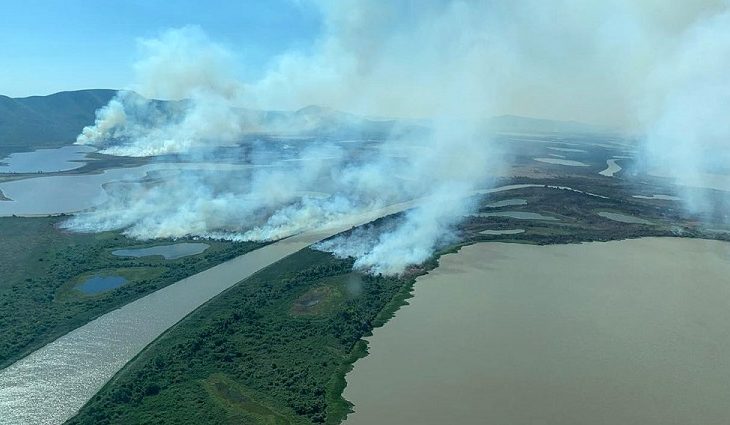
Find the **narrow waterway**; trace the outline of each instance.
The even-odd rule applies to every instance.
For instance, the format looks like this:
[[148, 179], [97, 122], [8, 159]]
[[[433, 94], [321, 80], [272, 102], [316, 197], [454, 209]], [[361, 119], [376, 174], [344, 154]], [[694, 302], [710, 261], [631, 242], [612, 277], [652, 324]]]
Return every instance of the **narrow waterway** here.
[[61, 424], [71, 417], [118, 371], [145, 347], [169, 328], [205, 302], [261, 269], [307, 246], [357, 225], [364, 224], [380, 217], [398, 212], [414, 206], [417, 200], [393, 205], [352, 217], [334, 227], [291, 237], [268, 245], [175, 283], [109, 313], [69, 333], [0, 371], [0, 425], [22, 425]]
[[[418, 205], [418, 199], [393, 205], [349, 218], [329, 229], [307, 233], [276, 242], [185, 279], [102, 316], [58, 339], [8, 367], [0, 371], [0, 424], [60, 424], [72, 416], [119, 370], [145, 347], [166, 330], [205, 302], [259, 270], [307, 246], [352, 227], [366, 223], [383, 216], [396, 213]], [[475, 195], [501, 192], [528, 187], [544, 187], [544, 185], [511, 185], [475, 191]]]

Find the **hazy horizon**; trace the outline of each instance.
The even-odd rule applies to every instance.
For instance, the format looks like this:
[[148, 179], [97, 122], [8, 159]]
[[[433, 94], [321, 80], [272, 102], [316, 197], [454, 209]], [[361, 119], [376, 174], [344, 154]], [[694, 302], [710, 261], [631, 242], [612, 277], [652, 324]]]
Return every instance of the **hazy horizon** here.
[[[590, 5], [564, 0], [548, 4], [532, 0], [523, 2], [439, 1], [390, 3], [312, 0], [281, 0], [236, 5], [221, 1], [204, 7], [188, 0], [173, 7], [157, 2], [129, 2], [116, 8], [89, 8], [81, 2], [5, 2], [0, 7], [0, 39], [0, 57], [8, 58], [0, 84], [0, 93], [14, 98], [93, 88], [135, 89], [136, 66], [147, 54], [145, 44], [176, 28], [197, 28], [206, 40], [225, 53], [225, 75], [241, 86], [236, 106], [273, 110], [293, 110], [313, 104], [364, 115], [415, 118], [439, 115], [450, 106], [439, 103], [441, 86], [432, 77], [466, 70], [484, 97], [477, 100], [469, 90], [461, 95], [463, 101], [486, 104], [490, 116], [511, 115], [580, 122], [635, 130], [656, 117], [658, 105], [671, 95], [669, 87], [683, 85], [685, 49], [705, 29], [728, 12], [726, 0], [687, 2], [668, 9], [655, 0], [616, 0]], [[704, 47], [703, 58], [712, 48], [723, 49], [721, 40]], [[58, 20], [68, 23], [61, 32], [56, 30]]]

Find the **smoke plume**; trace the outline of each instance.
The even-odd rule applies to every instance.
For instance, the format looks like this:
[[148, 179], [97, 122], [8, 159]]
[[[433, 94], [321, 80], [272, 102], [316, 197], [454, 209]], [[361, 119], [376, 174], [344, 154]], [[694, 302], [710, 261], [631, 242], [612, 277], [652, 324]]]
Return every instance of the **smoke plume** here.
[[[241, 85], [231, 74], [231, 54], [222, 46], [212, 42], [199, 27], [186, 27], [167, 31], [155, 39], [142, 39], [138, 43], [144, 58], [135, 65], [136, 80], [128, 90], [122, 91], [106, 106], [99, 110], [93, 126], [85, 127], [77, 139], [77, 144], [100, 146], [102, 153], [125, 156], [151, 156], [164, 154], [188, 152], [196, 148], [231, 144], [239, 138], [245, 129], [245, 123], [241, 114], [236, 112], [235, 105], [240, 93]], [[158, 98], [177, 102], [165, 103], [153, 100]]]
[[705, 192], [688, 189], [694, 187], [730, 190], [730, 161], [730, 63], [730, 7], [726, 6], [724, 10], [700, 20], [685, 33], [671, 52], [654, 70], [651, 76], [648, 93], [645, 97], [642, 111], [646, 120], [644, 151], [644, 162], [661, 174], [670, 176], [679, 184], [682, 196], [692, 212], [711, 212], [722, 207]]
[[[145, 57], [136, 67], [137, 80], [128, 92], [122, 92], [97, 114], [95, 125], [85, 128], [77, 143], [97, 145], [111, 155], [148, 156], [174, 153], [182, 161], [218, 160], [214, 147], [239, 152], [246, 165], [226, 170], [182, 169], [176, 173], [109, 188], [110, 201], [95, 210], [77, 215], [66, 223], [69, 228], [85, 231], [119, 229], [136, 238], [197, 236], [238, 240], [273, 240], [342, 221], [353, 214], [407, 200], [421, 200], [388, 230], [371, 227], [369, 237], [333, 239], [318, 247], [343, 255], [355, 255], [357, 267], [374, 273], [398, 274], [410, 265], [425, 261], [439, 245], [451, 239], [454, 226], [470, 209], [469, 194], [486, 184], [500, 161], [482, 125], [491, 111], [492, 74], [498, 72], [489, 59], [492, 46], [484, 40], [484, 30], [470, 7], [459, 2], [433, 3], [407, 23], [399, 23], [402, 4], [393, 6], [348, 2], [321, 3], [327, 28], [313, 53], [290, 52], [282, 55], [260, 81], [239, 83], [227, 72], [233, 53], [208, 39], [198, 27], [166, 31], [157, 39], [140, 41]], [[373, 111], [388, 111], [387, 105], [397, 103], [402, 110], [415, 109], [431, 118], [427, 127], [412, 131], [396, 126], [366, 148], [349, 149], [335, 138], [314, 138], [282, 144], [280, 140], [251, 142], [244, 136], [260, 132], [298, 134], [314, 121], [315, 127], [332, 122], [350, 127], [355, 120], [325, 109], [309, 109], [303, 124], [302, 113], [282, 114], [276, 119], [241, 108], [267, 105], [284, 95], [288, 107], [325, 88], [325, 94], [339, 97], [339, 103], [312, 95], [311, 100], [355, 111], [366, 105]], [[173, 99], [173, 103], [157, 102], [152, 98]], [[384, 88], [392, 93], [381, 98]], [[370, 93], [378, 85], [377, 96]]]
[[[357, 267], [379, 273], [397, 273], [428, 258], [438, 246], [453, 237], [454, 225], [470, 210], [469, 195], [486, 184], [504, 166], [482, 123], [491, 115], [507, 113], [608, 124], [637, 136], [648, 169], [663, 169], [681, 185], [706, 184], [706, 170], [722, 171], [728, 159], [730, 100], [730, 6], [727, 0], [706, 0], [668, 3], [657, 0], [558, 1], [398, 1], [312, 0], [299, 4], [321, 10], [322, 32], [311, 47], [280, 53], [258, 80], [239, 81], [233, 73], [236, 51], [210, 40], [199, 27], [172, 29], [153, 39], [139, 41], [144, 58], [135, 66], [136, 81], [98, 112], [95, 124], [84, 129], [77, 143], [96, 145], [106, 154], [137, 156], [174, 155], [179, 162], [198, 164], [211, 162], [219, 165], [181, 167], [176, 173], [112, 187], [108, 204], [70, 219], [68, 227], [86, 231], [120, 229], [137, 238], [197, 236], [244, 240], [271, 240], [344, 220], [354, 214], [400, 201], [418, 199], [420, 203], [388, 228], [372, 227], [321, 243], [319, 248], [356, 258]], [[405, 117], [404, 124], [362, 119], [336, 110], [372, 117]], [[708, 208], [706, 199], [686, 197], [692, 209]], [[373, 127], [378, 129], [378, 142], [372, 142]], [[360, 144], [344, 143], [354, 137]]]

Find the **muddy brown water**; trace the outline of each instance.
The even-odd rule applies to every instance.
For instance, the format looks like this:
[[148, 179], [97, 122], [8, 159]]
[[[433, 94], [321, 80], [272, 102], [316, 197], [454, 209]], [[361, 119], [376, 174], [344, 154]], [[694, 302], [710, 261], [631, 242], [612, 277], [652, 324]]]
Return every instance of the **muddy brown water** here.
[[670, 238], [646, 238], [634, 240], [554, 246], [495, 243], [481, 243], [442, 257], [440, 267], [417, 280], [413, 298], [384, 327], [376, 329], [370, 340], [370, 355], [358, 361], [349, 375], [344, 396], [356, 405], [346, 424], [486, 424], [503, 425], [526, 424], [561, 425], [607, 424], [642, 425], [730, 424], [730, 244], [717, 241]]

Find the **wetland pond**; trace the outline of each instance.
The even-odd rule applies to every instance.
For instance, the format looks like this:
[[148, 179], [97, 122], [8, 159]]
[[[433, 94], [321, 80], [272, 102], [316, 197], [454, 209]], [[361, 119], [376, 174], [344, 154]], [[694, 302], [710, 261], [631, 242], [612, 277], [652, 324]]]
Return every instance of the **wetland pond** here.
[[92, 295], [101, 293], [121, 286], [127, 282], [127, 280], [120, 276], [105, 276], [93, 275], [75, 288], [87, 295]]
[[618, 165], [615, 159], [608, 159], [607, 162], [607, 168], [599, 172], [600, 175], [608, 177], [612, 177], [617, 173], [622, 170], [622, 166]]
[[55, 172], [72, 170], [81, 167], [85, 164], [84, 160], [87, 154], [96, 150], [88, 146], [77, 146], [73, 145], [52, 149], [40, 149], [30, 152], [14, 153], [5, 158], [0, 158], [0, 173], [24, 173]]
[[587, 153], [587, 151], [582, 149], [571, 148], [553, 147], [547, 147], [547, 149], [564, 152], [581, 153]]
[[479, 232], [480, 234], [485, 235], [511, 235], [524, 233], [526, 231], [523, 229], [503, 229], [501, 230], [484, 230]]
[[666, 238], [646, 238], [611, 242], [544, 246], [504, 243], [482, 243], [462, 248], [458, 253], [442, 256], [439, 267], [416, 280], [413, 296], [384, 327], [376, 328], [369, 340], [369, 356], [357, 361], [348, 376], [344, 397], [355, 405], [345, 424], [463, 424], [486, 423], [496, 425], [533, 424], [560, 425], [609, 424], [652, 425], [725, 424], [730, 416], [730, 336], [727, 325], [730, 319], [730, 243], [696, 239]]
[[682, 199], [678, 197], [672, 195], [654, 194], [650, 196], [644, 195], [633, 195], [632, 197], [639, 199], [656, 200], [674, 201], [678, 201]]
[[630, 224], [639, 224], [652, 225], [653, 223], [647, 220], [641, 218], [626, 214], [610, 212], [597, 212], [597, 215], [607, 219], [619, 222]]
[[522, 220], [540, 220], [557, 221], [558, 219], [554, 217], [532, 212], [518, 211], [501, 211], [497, 212], [493, 212], [481, 213], [475, 214], [475, 216], [482, 217], [507, 217]]
[[[94, 174], [61, 175], [36, 177], [0, 183], [0, 191], [13, 201], [0, 203], [0, 216], [20, 215], [25, 216], [71, 213], [85, 210], [104, 203], [108, 198], [104, 186], [111, 183], [122, 182], [135, 182], [153, 174], [160, 177], [175, 178], [180, 170], [201, 171], [212, 171], [224, 173], [241, 171], [265, 166], [239, 164], [203, 163], [158, 163], [126, 168], [112, 168]], [[45, 196], [37, 196], [40, 192]]]
[[551, 164], [568, 166], [581, 167], [586, 167], [589, 165], [580, 161], [564, 159], [552, 158], [534, 158], [534, 160], [539, 162]]
[[186, 242], [167, 245], [162, 245], [144, 248], [130, 248], [114, 250], [112, 254], [116, 256], [127, 257], [161, 256], [167, 260], [171, 260], [199, 254], [205, 251], [210, 245], [203, 243], [190, 243]]

